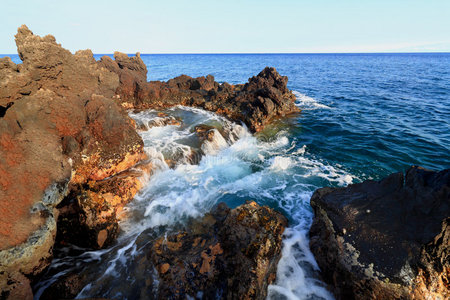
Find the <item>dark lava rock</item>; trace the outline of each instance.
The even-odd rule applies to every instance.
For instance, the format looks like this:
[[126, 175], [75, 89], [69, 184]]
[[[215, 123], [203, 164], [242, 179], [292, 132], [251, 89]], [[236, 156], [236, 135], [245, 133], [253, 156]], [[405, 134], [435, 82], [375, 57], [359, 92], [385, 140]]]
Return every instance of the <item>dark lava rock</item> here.
[[450, 277], [450, 169], [436, 172], [417, 167], [412, 167], [405, 173], [395, 173], [380, 181], [368, 181], [343, 188], [323, 188], [316, 191], [310, 201], [315, 213], [314, 221], [310, 231], [310, 246], [322, 271], [324, 280], [330, 284], [337, 299], [448, 299], [450, 295], [449, 281]]
[[97, 283], [94, 273], [88, 268], [62, 276], [44, 291], [42, 299], [54, 299], [75, 297], [86, 284], [93, 284], [93, 296], [104, 296], [119, 293], [133, 299], [186, 299], [190, 297], [201, 299], [265, 299], [268, 285], [275, 280], [277, 264], [281, 256], [282, 234], [287, 224], [286, 218], [268, 207], [260, 206], [254, 202], [249, 202], [234, 209], [229, 209], [223, 202], [202, 218], [193, 221], [183, 230], [164, 236], [149, 229], [140, 234], [136, 241], [137, 253], [127, 259], [128, 273], [133, 277], [112, 282], [107, 278]]
[[101, 180], [128, 169], [144, 158], [142, 138], [135, 131], [133, 122], [113, 98], [119, 85], [119, 76], [97, 63], [90, 50], [79, 51], [74, 54], [58, 45], [53, 36], [38, 37], [24, 25], [17, 30], [16, 42], [19, 55], [23, 63], [16, 65], [8, 58], [0, 58], [0, 289], [3, 297], [28, 299], [30, 294], [21, 292], [30, 289], [27, 279], [40, 273], [50, 263], [56, 231], [57, 206], [74, 187]]

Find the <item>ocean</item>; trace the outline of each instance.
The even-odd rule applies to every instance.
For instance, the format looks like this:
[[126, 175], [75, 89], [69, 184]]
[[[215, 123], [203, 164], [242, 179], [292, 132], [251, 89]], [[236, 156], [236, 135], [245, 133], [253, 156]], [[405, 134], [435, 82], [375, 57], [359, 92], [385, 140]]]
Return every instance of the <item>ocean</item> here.
[[[136, 252], [135, 241], [141, 231], [162, 226], [168, 230], [191, 217], [200, 217], [218, 203], [225, 202], [232, 208], [249, 200], [273, 207], [288, 217], [290, 224], [284, 235], [282, 257], [278, 266], [277, 281], [269, 287], [269, 299], [333, 299], [319, 278], [318, 268], [308, 246], [308, 233], [313, 214], [308, 202], [315, 189], [327, 186], [343, 186], [369, 179], [377, 180], [393, 172], [402, 172], [413, 164], [436, 170], [450, 167], [450, 53], [414, 54], [200, 54], [140, 55], [148, 68], [148, 80], [166, 80], [182, 74], [194, 77], [212, 74], [218, 82], [243, 83], [267, 66], [275, 67], [281, 74], [289, 77], [288, 87], [295, 92], [301, 113], [277, 121], [260, 133], [252, 136], [242, 124], [235, 124], [219, 116], [193, 108], [177, 107], [164, 111], [183, 120], [182, 126], [155, 127], [141, 133], [146, 149], [158, 170], [146, 181], [145, 188], [126, 209], [130, 217], [121, 224], [122, 232], [117, 245], [107, 250], [71, 252], [63, 249], [53, 262], [48, 274], [35, 288], [38, 296], [58, 276], [73, 268], [90, 268], [98, 273], [98, 280], [85, 287], [78, 297], [99, 296], [134, 300], [141, 284], [133, 279], [135, 273], [133, 259]], [[227, 129], [230, 135], [202, 148], [205, 155], [198, 164], [192, 165], [183, 160], [190, 148], [200, 147], [191, 141], [193, 127], [200, 124], [211, 124]], [[158, 117], [156, 110], [129, 114], [136, 120], [153, 120]], [[165, 162], [167, 158], [179, 158], [176, 168], [169, 168]], [[18, 56], [12, 56], [14, 62], [20, 62]]]

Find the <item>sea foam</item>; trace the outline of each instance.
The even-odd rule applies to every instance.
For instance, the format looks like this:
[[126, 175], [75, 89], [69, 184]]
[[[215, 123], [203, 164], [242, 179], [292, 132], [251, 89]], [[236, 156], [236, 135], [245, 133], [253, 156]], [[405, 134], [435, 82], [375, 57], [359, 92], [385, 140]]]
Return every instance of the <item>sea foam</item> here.
[[[314, 190], [323, 185], [344, 185], [352, 182], [354, 177], [338, 167], [319, 160], [309, 154], [307, 147], [291, 139], [287, 130], [281, 130], [274, 136], [262, 140], [251, 134], [245, 126], [236, 124], [212, 113], [192, 108], [176, 107], [165, 112], [183, 120], [180, 126], [169, 125], [160, 127], [153, 127], [140, 133], [144, 141], [145, 150], [152, 161], [154, 168], [152, 177], [145, 179], [146, 185], [125, 209], [126, 218], [120, 224], [122, 232], [116, 245], [111, 248], [75, 257], [66, 256], [56, 262], [66, 264], [95, 263], [98, 267], [98, 279], [85, 286], [78, 297], [92, 297], [97, 296], [127, 299], [120, 287], [126, 283], [131, 289], [140, 283], [132, 280], [135, 270], [134, 259], [141, 251], [136, 245], [137, 237], [146, 230], [170, 230], [192, 218], [201, 217], [222, 200], [232, 207], [251, 199], [262, 205], [268, 205], [282, 212], [290, 220], [283, 237], [282, 256], [278, 265], [276, 282], [269, 286], [268, 299], [333, 299], [318, 277], [318, 267], [309, 249], [308, 232], [312, 219], [312, 213], [309, 200]], [[214, 126], [214, 136], [207, 146], [199, 144], [194, 127], [201, 124]], [[150, 110], [129, 115], [137, 121], [147, 123], [158, 117], [158, 112]], [[203, 151], [204, 155], [195, 163], [189, 158], [197, 151]], [[42, 284], [40, 292], [56, 279], [52, 278]], [[150, 272], [148, 276], [155, 276], [156, 272]]]
[[332, 109], [329, 106], [322, 104], [318, 102], [313, 98], [301, 93], [297, 91], [293, 91], [293, 94], [297, 97], [296, 102], [295, 104], [303, 110], [307, 110], [326, 109]]

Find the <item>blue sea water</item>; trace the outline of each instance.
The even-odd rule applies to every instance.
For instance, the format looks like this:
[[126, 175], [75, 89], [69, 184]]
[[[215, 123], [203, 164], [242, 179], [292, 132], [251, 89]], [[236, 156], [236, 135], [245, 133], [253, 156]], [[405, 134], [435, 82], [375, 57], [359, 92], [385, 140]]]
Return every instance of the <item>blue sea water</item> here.
[[[291, 135], [300, 140], [318, 157], [330, 163], [342, 165], [345, 169], [363, 179], [382, 177], [392, 172], [403, 171], [411, 165], [419, 165], [433, 169], [450, 168], [450, 54], [273, 54], [147, 55], [141, 56], [149, 69], [148, 80], [166, 80], [181, 74], [186, 74], [194, 77], [213, 74], [218, 82], [243, 83], [267, 66], [274, 66], [281, 74], [289, 77], [288, 87], [293, 90], [311, 98], [313, 102], [307, 102], [302, 114], [292, 120]], [[324, 109], [314, 103], [323, 104], [330, 108]]]
[[[166, 80], [184, 74], [194, 77], [212, 74], [218, 82], [243, 83], [267, 66], [275, 67], [281, 74], [289, 77], [288, 87], [309, 98], [301, 114], [291, 122], [291, 135], [302, 140], [312, 152], [322, 159], [331, 163], [340, 164], [347, 170], [363, 179], [382, 177], [392, 172], [401, 171], [412, 165], [419, 165], [436, 170], [450, 167], [450, 53], [384, 53], [382, 54], [170, 54], [140, 55], [148, 68], [148, 80]], [[14, 62], [20, 63], [19, 55], [11, 55]], [[323, 109], [314, 103], [326, 105], [328, 109]], [[104, 55], [96, 54], [97, 59]]]
[[[101, 296], [135, 299], [140, 287], [133, 279], [133, 257], [136, 251], [134, 243], [138, 234], [147, 228], [171, 224], [188, 218], [201, 216], [221, 200], [234, 207], [249, 199], [270, 206], [284, 213], [291, 222], [284, 236], [283, 255], [278, 267], [277, 280], [269, 289], [269, 299], [328, 299], [333, 298], [321, 282], [317, 266], [308, 247], [308, 231], [312, 217], [309, 199], [315, 189], [325, 186], [343, 186], [369, 179], [379, 179], [393, 172], [403, 171], [413, 164], [436, 170], [450, 167], [450, 53], [418, 54], [209, 54], [141, 55], [148, 69], [148, 80], [167, 80], [183, 73], [194, 77], [212, 74], [218, 82], [243, 83], [267, 66], [271, 66], [289, 78], [288, 86], [297, 96], [297, 104], [303, 112], [279, 121], [254, 137], [246, 129], [208, 112], [180, 107], [165, 111], [182, 119], [183, 126], [156, 127], [142, 133], [146, 150], [159, 168], [148, 180], [144, 189], [127, 209], [132, 218], [121, 224], [123, 231], [118, 244], [107, 250], [87, 252], [75, 257], [57, 256], [47, 278], [35, 287], [39, 294], [52, 281], [63, 265], [70, 269], [75, 264], [83, 268], [94, 265], [101, 279], [85, 287], [79, 297]], [[197, 166], [181, 160], [175, 168], [168, 168], [164, 160], [190, 151], [193, 126], [204, 123], [219, 124], [235, 133], [224, 140], [219, 140], [203, 149], [206, 154]], [[137, 121], [156, 120], [157, 111], [129, 113]], [[20, 62], [16, 55], [13, 60]]]

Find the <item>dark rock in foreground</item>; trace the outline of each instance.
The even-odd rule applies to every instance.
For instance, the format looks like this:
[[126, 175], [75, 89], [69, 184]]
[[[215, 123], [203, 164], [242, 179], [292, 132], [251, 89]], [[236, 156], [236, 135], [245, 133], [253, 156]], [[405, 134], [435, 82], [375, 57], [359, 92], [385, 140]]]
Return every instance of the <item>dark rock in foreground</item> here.
[[160, 280], [158, 295], [158, 299], [185, 299], [187, 295], [195, 296], [198, 291], [202, 291], [203, 299], [212, 299], [216, 298], [225, 299], [265, 299], [268, 285], [274, 281], [276, 276], [276, 268], [281, 255], [281, 246], [282, 234], [287, 224], [287, 220], [280, 214], [267, 207], [262, 207], [254, 202], [250, 202], [231, 210], [222, 203], [212, 213], [193, 223], [187, 230], [171, 236], [160, 238], [154, 243], [150, 253], [153, 262], [157, 268]]
[[[170, 235], [155, 238], [152, 231], [144, 231], [137, 239], [136, 248], [140, 249], [138, 254], [130, 258], [129, 264], [133, 265], [133, 281], [108, 287], [97, 286], [88, 268], [76, 273], [67, 274], [51, 285], [44, 293], [41, 299], [74, 298], [87, 283], [94, 284], [93, 294], [99, 289], [98, 297], [102, 295], [101, 289], [106, 287], [108, 291], [122, 292], [130, 298], [137, 299], [185, 299], [189, 296], [204, 299], [265, 299], [268, 285], [275, 280], [277, 264], [281, 256], [282, 234], [287, 224], [286, 218], [268, 207], [260, 206], [254, 202], [249, 202], [234, 209], [229, 209], [223, 202], [202, 218], [191, 222], [186, 229]], [[156, 268], [158, 281], [152, 281], [152, 272]]]
[[406, 173], [395, 173], [380, 181], [368, 181], [343, 188], [323, 188], [316, 191], [310, 201], [315, 213], [314, 221], [310, 231], [310, 246], [322, 271], [325, 281], [331, 285], [335, 294], [338, 299], [450, 299], [450, 169], [439, 172], [435, 172], [412, 166]]

